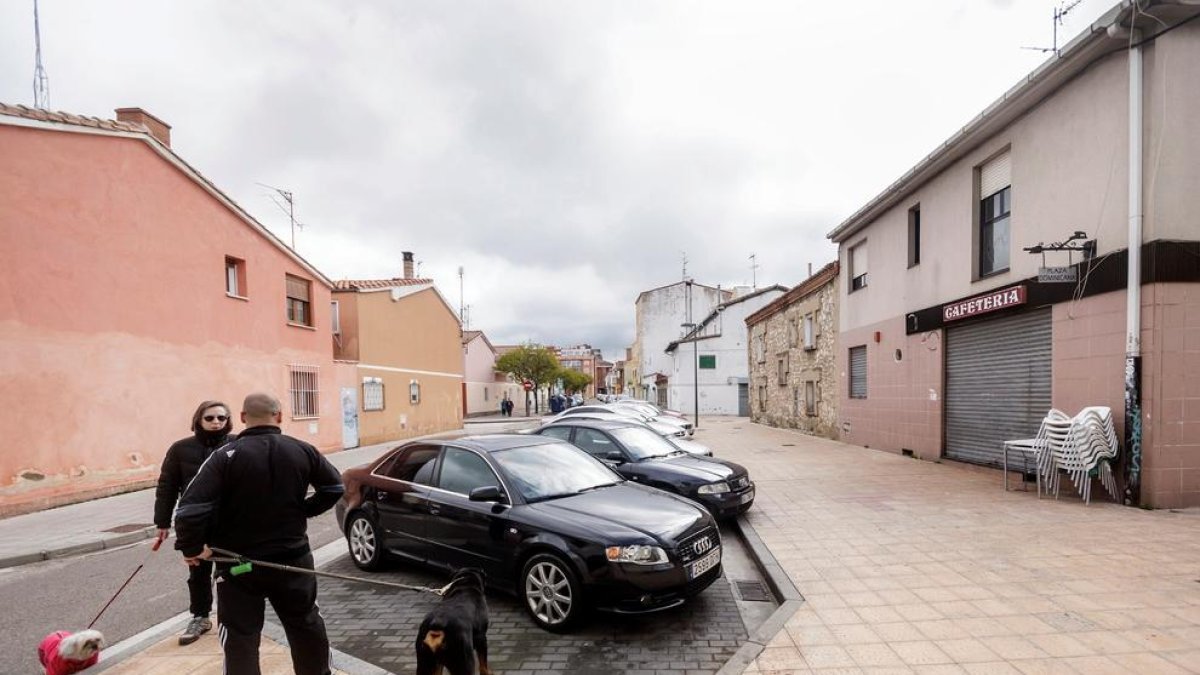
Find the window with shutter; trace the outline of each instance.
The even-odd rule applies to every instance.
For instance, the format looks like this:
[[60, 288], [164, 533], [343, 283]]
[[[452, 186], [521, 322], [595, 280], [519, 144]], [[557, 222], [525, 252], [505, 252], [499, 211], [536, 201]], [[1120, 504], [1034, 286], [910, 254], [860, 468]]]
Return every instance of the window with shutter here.
[[310, 327], [314, 325], [311, 310], [311, 281], [290, 274], [285, 276], [287, 305], [287, 322]]
[[867, 358], [865, 346], [858, 346], [849, 349], [850, 375], [850, 398], [861, 399], [867, 399]]

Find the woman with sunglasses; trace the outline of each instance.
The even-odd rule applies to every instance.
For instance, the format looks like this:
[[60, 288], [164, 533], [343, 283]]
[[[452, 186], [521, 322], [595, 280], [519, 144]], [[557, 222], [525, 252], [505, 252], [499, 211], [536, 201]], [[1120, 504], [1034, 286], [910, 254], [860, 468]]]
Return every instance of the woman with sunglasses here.
[[[219, 401], [204, 401], [192, 416], [191, 435], [176, 442], [166, 451], [157, 485], [154, 512], [154, 520], [160, 542], [167, 537], [177, 501], [204, 462], [213, 451], [235, 439], [232, 431], [232, 421], [228, 406]], [[212, 563], [203, 560], [200, 565], [189, 567], [188, 583], [192, 618], [178, 640], [180, 645], [192, 644], [213, 627], [209, 618], [213, 603], [212, 580]]]

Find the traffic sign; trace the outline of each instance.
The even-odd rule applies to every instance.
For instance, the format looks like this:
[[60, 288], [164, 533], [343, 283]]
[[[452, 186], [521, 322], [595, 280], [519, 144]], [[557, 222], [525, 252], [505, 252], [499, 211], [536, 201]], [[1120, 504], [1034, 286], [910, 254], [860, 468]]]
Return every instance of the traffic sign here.
[[525, 391], [529, 391], [533, 389], [533, 384], [530, 380], [527, 380], [523, 381], [522, 385]]

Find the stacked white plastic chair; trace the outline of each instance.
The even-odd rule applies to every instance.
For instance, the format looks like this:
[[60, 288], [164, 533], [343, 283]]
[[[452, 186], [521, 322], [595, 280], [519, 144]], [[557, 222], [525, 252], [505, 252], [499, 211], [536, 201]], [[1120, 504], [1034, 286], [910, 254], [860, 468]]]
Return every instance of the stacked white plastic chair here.
[[1086, 483], [1085, 502], [1090, 496], [1090, 478], [1093, 472], [1100, 478], [1102, 484], [1114, 500], [1118, 499], [1116, 482], [1111, 469], [1111, 464], [1116, 457], [1119, 449], [1110, 408], [1101, 406], [1086, 407], [1074, 417], [1073, 434], [1073, 443], [1081, 463], [1088, 473], [1080, 475], [1080, 479]]
[[1090, 503], [1091, 481], [1094, 474], [1100, 478], [1102, 484], [1114, 499], [1118, 499], [1116, 482], [1110, 465], [1120, 451], [1109, 407], [1086, 407], [1073, 418], [1053, 408], [1043, 421], [1034, 447], [1038, 462], [1039, 476], [1047, 494], [1052, 491], [1057, 499], [1059, 493], [1061, 473], [1065, 471], [1071, 479], [1085, 503]]

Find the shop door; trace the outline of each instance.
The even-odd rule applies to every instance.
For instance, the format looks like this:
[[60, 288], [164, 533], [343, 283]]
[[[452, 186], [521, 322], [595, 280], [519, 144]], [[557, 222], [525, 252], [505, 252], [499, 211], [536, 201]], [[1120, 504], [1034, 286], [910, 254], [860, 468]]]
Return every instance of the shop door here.
[[1034, 437], [1051, 404], [1051, 310], [1047, 308], [1030, 312], [948, 328], [946, 334], [945, 453], [948, 458], [972, 463], [1000, 466], [1002, 462], [1002, 445], [1005, 440]]

